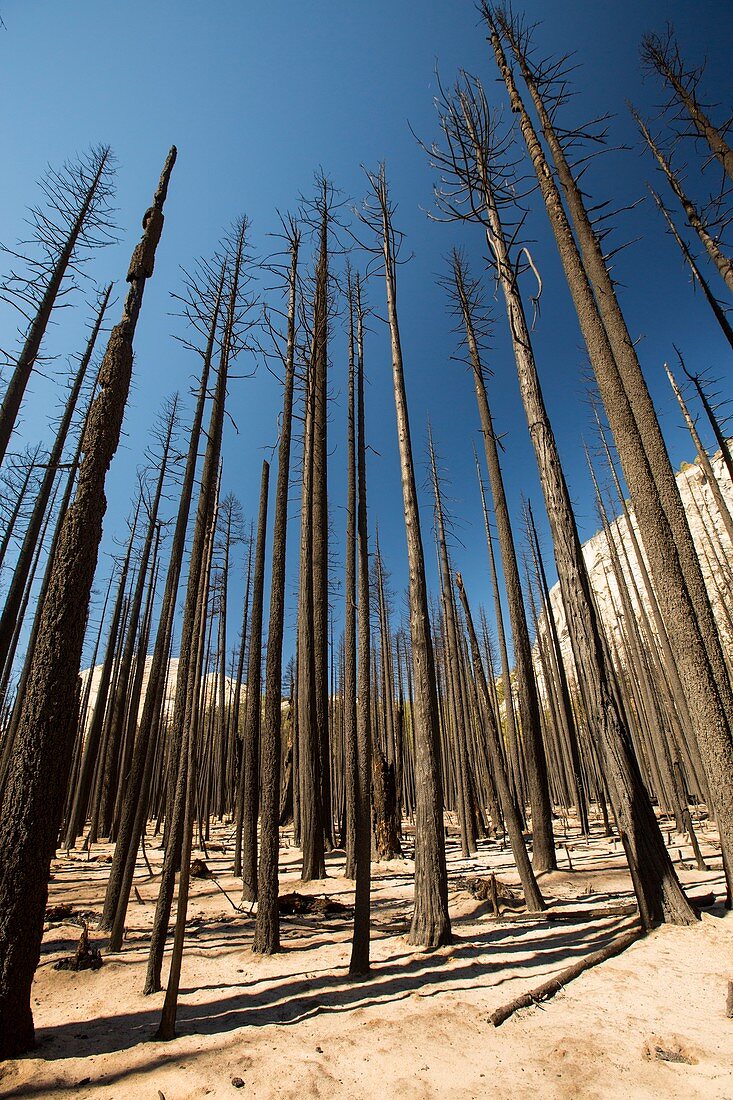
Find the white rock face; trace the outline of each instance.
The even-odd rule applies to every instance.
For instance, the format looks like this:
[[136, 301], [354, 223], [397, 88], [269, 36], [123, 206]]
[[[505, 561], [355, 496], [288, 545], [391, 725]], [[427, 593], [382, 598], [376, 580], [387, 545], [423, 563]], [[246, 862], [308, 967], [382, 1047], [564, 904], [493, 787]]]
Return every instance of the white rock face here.
[[[178, 666], [178, 658], [172, 658], [170, 662], [164, 702], [166, 718], [172, 717], [176, 689]], [[218, 676], [214, 673], [208, 673], [205, 678], [205, 706], [218, 705]], [[96, 701], [102, 669], [102, 664], [95, 666], [91, 671], [92, 681], [86, 715], [90, 716]], [[145, 663], [138, 718], [142, 713], [153, 656], [147, 656]], [[227, 706], [231, 705], [236, 689], [236, 681], [227, 676], [225, 683], [225, 700]], [[86, 669], [81, 672], [82, 688], [82, 697], [91, 670]], [[241, 687], [240, 707], [242, 707], [246, 694], [246, 684]]]
[[[726, 651], [733, 655], [733, 548], [701, 467], [696, 463], [682, 465], [677, 480], [706, 583]], [[605, 532], [600, 531], [583, 545], [583, 552], [601, 619], [614, 650], [627, 664], [623, 634], [625, 619], [612, 559]], [[635, 617], [640, 618], [640, 599], [651, 618], [643, 577], [626, 520], [623, 514], [611, 524], [610, 531], [617, 547], [622, 571], [627, 581]], [[559, 587], [557, 583], [551, 590], [550, 596], [564, 661], [570, 677], [576, 679], [575, 670]], [[733, 485], [719, 452], [710, 459], [725, 499], [733, 514]], [[641, 545], [633, 509], [629, 504], [630, 519]], [[538, 657], [535, 652], [537, 674], [541, 682], [542, 673]], [[540, 618], [540, 632], [543, 636], [547, 626]]]

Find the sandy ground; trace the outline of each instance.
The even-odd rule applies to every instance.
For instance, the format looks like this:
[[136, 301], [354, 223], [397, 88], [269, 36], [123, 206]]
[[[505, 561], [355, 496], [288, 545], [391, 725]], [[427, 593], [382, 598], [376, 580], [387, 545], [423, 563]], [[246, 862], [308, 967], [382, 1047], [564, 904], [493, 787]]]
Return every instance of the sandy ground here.
[[[430, 953], [408, 946], [405, 939], [411, 907], [413, 863], [408, 859], [373, 866], [373, 975], [367, 982], [347, 980], [351, 922], [339, 915], [284, 917], [282, 923], [283, 953], [267, 958], [251, 954], [253, 915], [236, 912], [213, 881], [193, 880], [176, 1041], [153, 1043], [164, 993], [145, 998], [141, 993], [157, 882], [140, 863], [123, 953], [106, 957], [101, 970], [77, 973], [53, 970], [53, 962], [73, 951], [80, 929], [71, 922], [48, 927], [33, 992], [38, 1045], [33, 1055], [0, 1066], [0, 1095], [18, 1097], [128, 1098], [273, 1097], [427, 1098], [622, 1097], [733, 1099], [733, 1021], [725, 1016], [726, 985], [733, 976], [733, 918], [718, 903], [693, 929], [665, 927], [572, 982], [552, 1000], [518, 1013], [497, 1029], [488, 1020], [489, 1013], [606, 943], [632, 924], [630, 916], [585, 920], [581, 913], [631, 898], [630, 884], [618, 846], [598, 836], [587, 842], [570, 832], [568, 849], [573, 868], [542, 877], [543, 894], [576, 919], [520, 921], [493, 917], [488, 906], [455, 887], [457, 876], [494, 870], [507, 883], [517, 883], [508, 851], [497, 842], [482, 842], [476, 859], [465, 861], [453, 836], [448, 847], [454, 944]], [[100, 911], [112, 848], [100, 844], [87, 856], [78, 851], [54, 862], [50, 901]], [[297, 889], [352, 901], [352, 884], [343, 878], [343, 852], [328, 856], [328, 880], [300, 886], [298, 852], [283, 837], [281, 892]], [[712, 833], [700, 835], [713, 870], [694, 871], [685, 838], [669, 837], [692, 897], [713, 891], [722, 899], [723, 883]], [[230, 828], [214, 828], [207, 861], [219, 884], [237, 901], [237, 885], [231, 874]], [[161, 857], [152, 838], [147, 845], [155, 872]], [[104, 948], [104, 938], [92, 931], [92, 940]]]

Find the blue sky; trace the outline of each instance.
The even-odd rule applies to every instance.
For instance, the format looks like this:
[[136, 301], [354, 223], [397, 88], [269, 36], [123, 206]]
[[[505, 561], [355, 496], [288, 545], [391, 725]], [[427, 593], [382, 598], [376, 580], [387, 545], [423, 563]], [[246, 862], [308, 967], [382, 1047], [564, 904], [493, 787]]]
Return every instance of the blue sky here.
[[[174, 142], [180, 149], [166, 208], [166, 226], [138, 331], [134, 382], [121, 449], [109, 475], [104, 552], [124, 534], [124, 519], [157, 407], [167, 393], [186, 389], [196, 364], [170, 336], [182, 331], [169, 294], [180, 289], [180, 268], [211, 252], [225, 227], [242, 211], [252, 219], [254, 248], [261, 256], [272, 250], [278, 210], [294, 210], [321, 166], [349, 202], [360, 203], [366, 189], [361, 164], [373, 168], [384, 158], [409, 261], [400, 271], [399, 306], [413, 437], [422, 485], [426, 483], [425, 445], [428, 416], [449, 484], [446, 489], [455, 518], [454, 557], [474, 602], [488, 601], [486, 555], [470, 443], [480, 443], [470, 377], [450, 358], [456, 347], [443, 291], [438, 284], [451, 246], [464, 244], [476, 271], [483, 262], [480, 229], [431, 223], [433, 172], [407, 124], [429, 143], [435, 136], [435, 66], [448, 84], [461, 66], [483, 79], [491, 103], [504, 103], [472, 2], [274, 2], [129, 0], [125, 3], [6, 1], [0, 7], [6, 28], [0, 32], [2, 100], [0, 147], [4, 152], [0, 240], [11, 246], [24, 234], [23, 220], [41, 172], [94, 142], [109, 142], [118, 160], [116, 205], [120, 242], [96, 256], [92, 273], [100, 281], [121, 280], [167, 149]], [[631, 149], [608, 154], [593, 168], [588, 183], [594, 199], [628, 203], [640, 197], [654, 169], [640, 148], [624, 102], [629, 98], [648, 114], [661, 98], [659, 85], [641, 72], [637, 51], [642, 32], [673, 22], [690, 61], [709, 61], [703, 85], [724, 119], [731, 111], [733, 76], [729, 63], [733, 7], [721, 3], [526, 1], [527, 16], [544, 20], [536, 35], [545, 52], [577, 51], [576, 91], [567, 118], [582, 119], [610, 111], [613, 142]], [[676, 250], [648, 203], [619, 219], [619, 239], [643, 237], [617, 260], [622, 301], [675, 463], [692, 456], [661, 369], [677, 342], [691, 366], [731, 379], [729, 354], [699, 294], [692, 294]], [[584, 350], [542, 211], [535, 200], [528, 230], [545, 288], [535, 345], [546, 399], [564, 459], [583, 538], [598, 529], [581, 443], [591, 435], [583, 382]], [[397, 592], [405, 585], [405, 548], [387, 333], [375, 320], [367, 345], [370, 509]], [[254, 377], [232, 382], [229, 409], [240, 433], [227, 426], [223, 490], [238, 494], [247, 518], [256, 514], [261, 461], [274, 443], [281, 391], [262, 365]], [[539, 518], [540, 495], [500, 303], [497, 299], [490, 396], [497, 428], [504, 436], [506, 481], [516, 515], [521, 492], [531, 496]], [[79, 349], [89, 309], [67, 310], [50, 333], [44, 350], [60, 357], [32, 386], [17, 443], [46, 437], [64, 356]], [[331, 495], [335, 582], [340, 570], [344, 508], [345, 336], [338, 321], [331, 332]], [[13, 347], [14, 318], [0, 311], [0, 347]], [[295, 583], [298, 525], [295, 517], [290, 526], [291, 589]], [[426, 494], [422, 527], [432, 571], [430, 499]], [[383, 284], [375, 279], [367, 293], [377, 312], [383, 311]], [[110, 566], [102, 556], [99, 588]]]

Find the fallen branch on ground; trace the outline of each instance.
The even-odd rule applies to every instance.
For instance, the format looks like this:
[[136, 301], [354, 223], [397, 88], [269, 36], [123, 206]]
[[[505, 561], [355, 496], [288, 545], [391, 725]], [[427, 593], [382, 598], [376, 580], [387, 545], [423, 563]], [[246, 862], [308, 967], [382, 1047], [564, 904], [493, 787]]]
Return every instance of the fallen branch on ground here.
[[638, 912], [637, 902], [610, 904], [609, 906], [582, 910], [556, 909], [551, 909], [538, 913], [518, 913], [514, 914], [504, 913], [500, 918], [502, 922], [533, 922], [588, 921], [601, 920], [609, 917], [632, 916]]
[[514, 999], [490, 1014], [489, 1020], [495, 1027], [499, 1026], [518, 1010], [538, 1004], [553, 997], [566, 985], [585, 971], [621, 953], [645, 934], [640, 926], [620, 936], [603, 948], [586, 956], [553, 978]]

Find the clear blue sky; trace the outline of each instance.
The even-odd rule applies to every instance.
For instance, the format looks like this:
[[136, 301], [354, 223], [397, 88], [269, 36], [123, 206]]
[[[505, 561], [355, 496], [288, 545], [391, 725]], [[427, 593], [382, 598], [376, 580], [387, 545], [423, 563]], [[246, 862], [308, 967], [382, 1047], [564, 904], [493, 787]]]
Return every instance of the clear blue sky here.
[[[466, 245], [475, 268], [482, 262], [480, 229], [431, 224], [433, 174], [407, 123], [428, 142], [436, 136], [434, 66], [449, 83], [460, 66], [482, 77], [492, 103], [504, 102], [472, 2], [290, 2], [263, 4], [216, 0], [204, 5], [186, 0], [129, 0], [125, 3], [8, 1], [2, 4], [0, 146], [4, 154], [0, 240], [11, 246], [24, 234], [23, 220], [43, 170], [95, 142], [109, 142], [118, 158], [117, 199], [120, 244], [97, 255], [93, 272], [98, 281], [121, 280], [167, 149], [174, 142], [180, 149], [166, 208], [166, 227], [138, 331], [134, 382], [122, 446], [109, 476], [104, 550], [123, 534], [125, 516], [156, 409], [165, 395], [186, 387], [196, 364], [170, 337], [180, 329], [169, 294], [180, 289], [179, 268], [212, 251], [222, 230], [242, 211], [252, 219], [255, 250], [268, 253], [278, 210], [294, 210], [320, 165], [347, 199], [359, 203], [366, 190], [361, 167], [385, 160], [400, 229], [414, 258], [400, 270], [400, 314], [412, 428], [422, 483], [426, 483], [425, 442], [428, 416], [445, 469], [458, 536], [453, 553], [474, 601], [488, 600], [486, 556], [470, 446], [480, 441], [470, 378], [450, 357], [456, 346], [438, 277], [446, 271], [445, 256], [455, 242]], [[568, 111], [576, 120], [611, 111], [613, 140], [632, 149], [603, 157], [588, 179], [594, 198], [626, 203], [639, 197], [654, 170], [640, 148], [626, 109], [627, 97], [648, 113], [661, 98], [658, 83], [642, 74], [637, 52], [642, 32], [674, 22], [685, 53], [694, 63], [709, 58], [704, 86], [726, 119], [733, 100], [733, 7], [718, 2], [558, 0], [548, 3], [526, 0], [527, 16], [544, 20], [536, 35], [545, 52], [577, 50], [576, 99]], [[693, 296], [674, 246], [649, 204], [620, 219], [619, 238], [644, 237], [617, 260], [622, 299], [676, 464], [691, 455], [661, 369], [676, 342], [696, 370], [710, 367], [730, 381], [729, 355], [698, 293]], [[583, 385], [584, 351], [542, 210], [530, 222], [534, 258], [543, 275], [544, 293], [535, 346], [547, 402], [562, 452], [583, 538], [598, 528], [580, 442], [591, 435]], [[387, 335], [376, 323], [367, 345], [369, 464], [372, 530], [378, 522], [385, 559], [398, 592], [405, 583], [405, 549]], [[275, 441], [280, 390], [262, 366], [254, 378], [232, 382], [230, 410], [240, 432], [226, 427], [224, 489], [240, 496], [246, 517], [255, 515], [262, 456]], [[540, 495], [499, 300], [490, 397], [497, 427], [504, 435], [504, 465], [510, 499], [518, 514], [520, 493], [530, 494], [540, 515]], [[331, 344], [331, 507], [336, 561], [343, 559], [345, 335], [335, 324]], [[60, 394], [53, 381], [65, 355], [78, 349], [89, 310], [77, 310], [51, 331], [44, 349], [62, 358], [33, 382], [21, 432], [28, 439], [44, 438], [48, 412]], [[0, 347], [13, 346], [13, 320], [8, 311], [0, 313]], [[426, 493], [422, 527], [432, 571], [430, 498]], [[296, 576], [298, 519], [290, 526], [291, 591]], [[383, 284], [375, 280], [368, 293], [372, 305], [383, 311]], [[103, 556], [99, 580], [109, 572]]]

